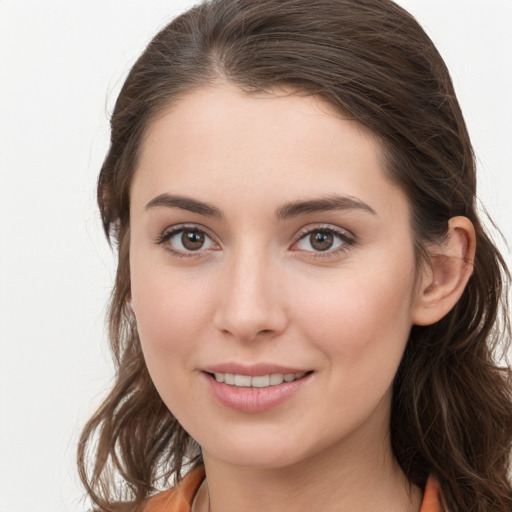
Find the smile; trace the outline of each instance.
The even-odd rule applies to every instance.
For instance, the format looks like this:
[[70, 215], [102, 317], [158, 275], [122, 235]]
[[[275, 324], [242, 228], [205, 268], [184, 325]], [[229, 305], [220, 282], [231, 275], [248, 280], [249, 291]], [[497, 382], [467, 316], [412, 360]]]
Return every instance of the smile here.
[[262, 388], [280, 385], [284, 382], [289, 383], [302, 378], [307, 372], [303, 372], [301, 373], [289, 373], [285, 374], [281, 373], [275, 373], [264, 375], [254, 376], [226, 373], [214, 373], [213, 375], [216, 381], [220, 383], [224, 383], [230, 386], [239, 387], [245, 387]]
[[[278, 372], [285, 368], [270, 368], [266, 365], [255, 366], [242, 372], [239, 365], [223, 365], [233, 368], [239, 366], [239, 373], [227, 373], [232, 368], [215, 368], [223, 371], [201, 371], [207, 388], [220, 404], [230, 409], [245, 413], [257, 413], [270, 410], [291, 399], [303, 389], [308, 388], [314, 377], [314, 371], [304, 371], [292, 373], [287, 367], [288, 372]], [[267, 366], [264, 370], [261, 366]]]

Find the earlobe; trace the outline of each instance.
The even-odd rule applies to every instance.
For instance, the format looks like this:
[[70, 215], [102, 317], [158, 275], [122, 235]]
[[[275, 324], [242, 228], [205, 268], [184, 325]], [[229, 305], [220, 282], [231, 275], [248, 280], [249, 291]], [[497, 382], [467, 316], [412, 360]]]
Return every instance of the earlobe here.
[[414, 325], [431, 325], [445, 316], [455, 305], [460, 298], [472, 273], [476, 244], [476, 239], [474, 227], [470, 220], [465, 217], [460, 216], [450, 219], [446, 238], [442, 243], [429, 249], [430, 255], [430, 263], [426, 268], [419, 284], [415, 301], [412, 320]]

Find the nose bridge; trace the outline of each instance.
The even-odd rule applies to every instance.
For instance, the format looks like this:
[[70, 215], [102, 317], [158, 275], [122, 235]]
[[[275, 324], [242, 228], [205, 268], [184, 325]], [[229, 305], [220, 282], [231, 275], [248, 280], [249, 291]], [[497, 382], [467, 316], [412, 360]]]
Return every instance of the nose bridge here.
[[242, 340], [251, 340], [259, 334], [277, 334], [285, 328], [286, 318], [282, 292], [279, 285], [278, 270], [274, 259], [271, 254], [254, 240], [248, 240], [238, 244], [226, 261], [223, 271], [223, 286], [221, 287], [215, 321], [217, 328]]

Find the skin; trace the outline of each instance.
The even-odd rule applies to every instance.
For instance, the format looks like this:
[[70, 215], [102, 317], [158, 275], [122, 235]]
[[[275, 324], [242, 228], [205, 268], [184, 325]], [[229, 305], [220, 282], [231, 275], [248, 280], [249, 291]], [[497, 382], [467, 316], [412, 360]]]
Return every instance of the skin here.
[[[224, 83], [185, 96], [150, 124], [131, 189], [131, 300], [148, 369], [161, 397], [186, 430], [202, 447], [207, 479], [193, 508], [222, 512], [288, 509], [292, 502], [294, 511], [419, 511], [422, 491], [408, 485], [391, 452], [388, 427], [392, 383], [413, 323], [428, 323], [450, 308], [466, 278], [452, 275], [461, 267], [446, 265], [417, 276], [408, 203], [402, 191], [386, 177], [378, 141], [357, 123], [343, 118], [321, 99], [281, 90], [270, 94], [248, 94]], [[313, 372], [304, 386], [281, 404], [263, 412], [249, 413], [226, 407], [211, 394], [204, 367], [223, 363], [276, 363]], [[321, 199], [335, 195], [350, 198], [348, 208], [299, 213], [279, 219], [274, 213], [286, 204]], [[181, 243], [181, 233], [162, 241], [166, 231], [184, 225], [206, 233], [204, 245], [188, 252]], [[210, 204], [219, 215], [189, 211], [184, 202], [174, 206], [155, 199], [164, 193]], [[462, 221], [452, 224], [449, 251], [466, 255], [469, 246], [467, 225]], [[326, 228], [337, 230], [331, 249], [320, 251], [312, 244], [311, 231], [321, 236]], [[450, 289], [431, 284], [436, 281], [450, 284]]]

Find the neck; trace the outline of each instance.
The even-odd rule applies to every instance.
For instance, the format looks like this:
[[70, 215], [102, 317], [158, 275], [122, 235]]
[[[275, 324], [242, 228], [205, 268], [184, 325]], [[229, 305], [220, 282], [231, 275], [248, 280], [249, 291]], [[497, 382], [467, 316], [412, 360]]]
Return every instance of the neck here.
[[197, 512], [254, 512], [264, 510], [268, 512], [280, 512], [290, 509], [291, 503], [295, 512], [309, 512], [316, 509], [325, 512], [366, 512], [370, 510], [401, 512], [419, 512], [421, 500], [421, 491], [409, 483], [393, 457], [387, 436], [384, 444], [367, 443], [347, 443], [349, 447], [344, 446], [330, 447], [315, 457], [282, 467], [272, 469], [234, 466], [220, 461], [203, 452], [207, 481], [198, 494]]

